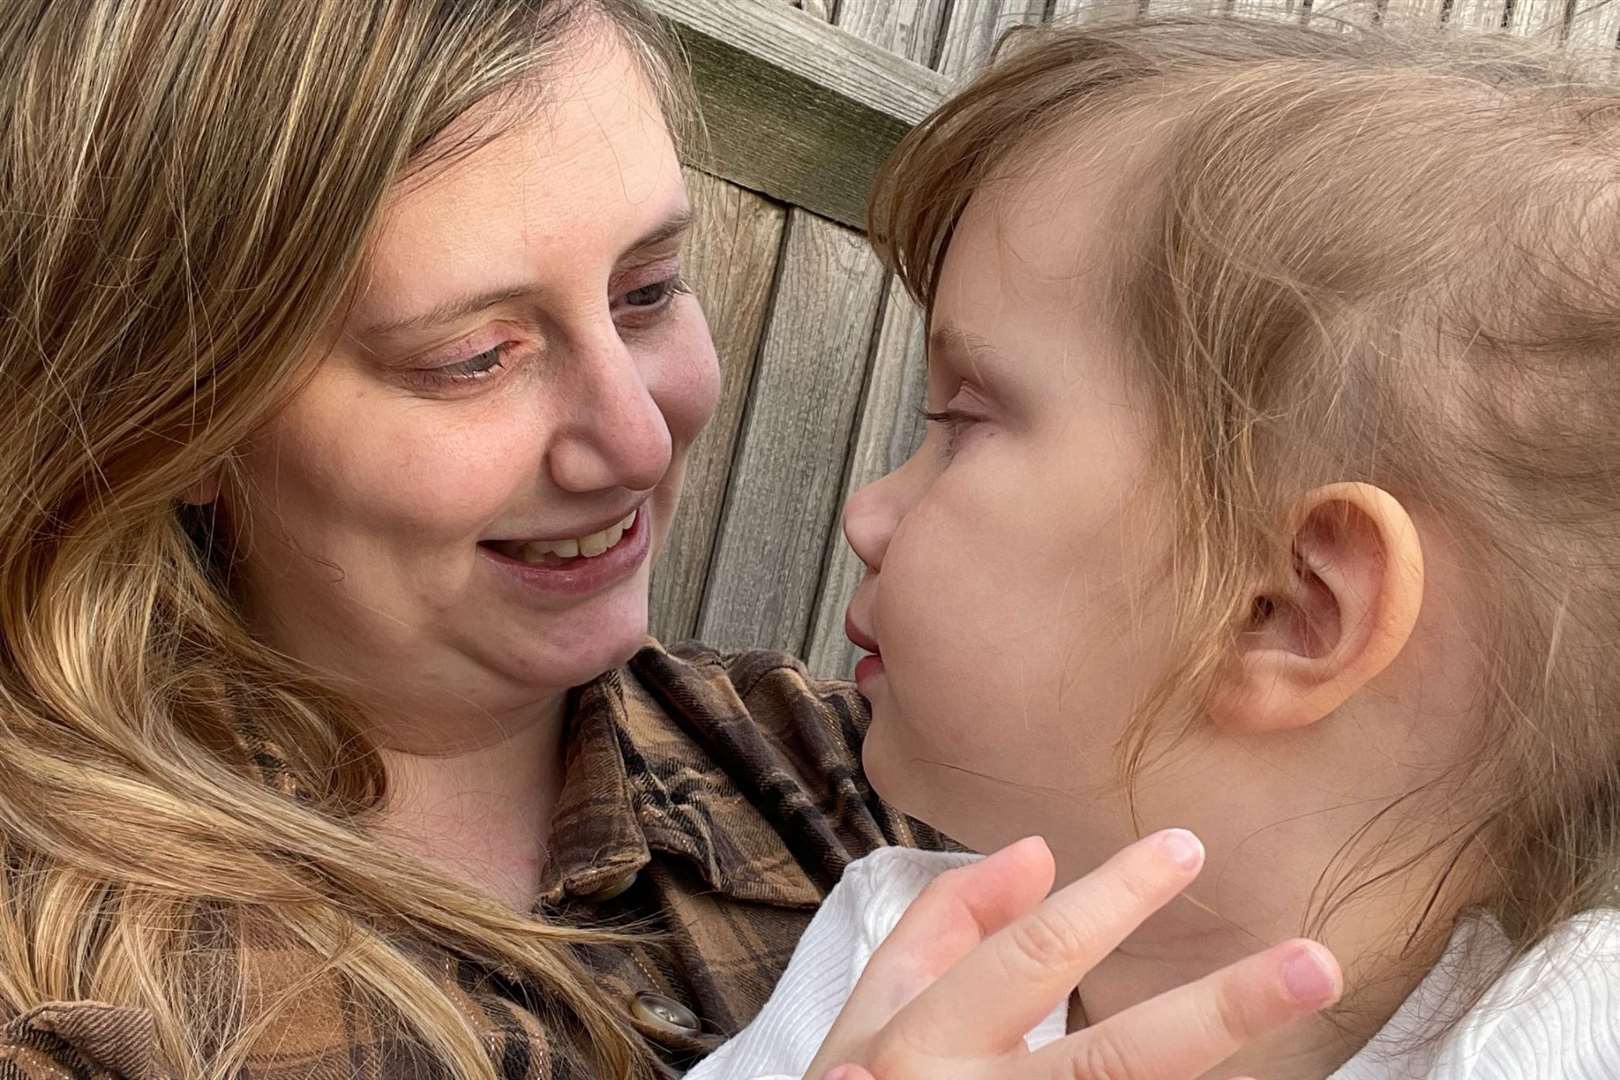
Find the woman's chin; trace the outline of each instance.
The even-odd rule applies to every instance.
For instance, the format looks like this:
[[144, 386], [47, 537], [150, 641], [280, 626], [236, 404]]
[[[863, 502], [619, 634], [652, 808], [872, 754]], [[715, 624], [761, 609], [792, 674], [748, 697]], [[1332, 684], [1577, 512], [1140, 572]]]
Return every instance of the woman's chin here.
[[543, 668], [543, 681], [551, 685], [576, 686], [585, 684], [605, 673], [624, 665], [648, 642], [649, 620], [646, 584], [642, 581], [639, 591], [624, 588], [618, 596], [603, 597], [573, 618], [558, 620], [539, 634], [528, 646], [537, 671]]

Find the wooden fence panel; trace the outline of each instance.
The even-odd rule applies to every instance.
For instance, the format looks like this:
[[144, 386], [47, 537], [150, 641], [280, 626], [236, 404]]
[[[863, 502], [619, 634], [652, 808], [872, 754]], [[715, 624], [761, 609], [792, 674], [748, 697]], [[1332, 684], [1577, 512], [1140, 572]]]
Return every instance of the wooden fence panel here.
[[1620, 3], [1615, 0], [1582, 0], [1573, 13], [1568, 26], [1567, 39], [1569, 46], [1576, 49], [1607, 52], [1607, 59], [1612, 60], [1620, 42]]
[[721, 362], [722, 394], [714, 418], [689, 452], [683, 501], [652, 577], [651, 630], [658, 638], [674, 641], [695, 635], [709, 564], [730, 477], [732, 461], [768, 311], [772, 283], [782, 243], [786, 209], [726, 181], [689, 169], [686, 176], [695, 218], [694, 232], [684, 257], [684, 277], [701, 300]]
[[842, 490], [845, 459], [860, 397], [868, 345], [874, 330], [883, 271], [861, 234], [802, 212], [790, 219], [771, 316], [762, 346], [697, 627], [698, 636], [716, 645], [773, 648], [802, 655], [819, 585], [827, 532]]
[[1504, 0], [1454, 0], [1447, 22], [1448, 26], [1465, 31], [1493, 31], [1502, 29], [1506, 4]]
[[[927, 372], [923, 322], [920, 312], [896, 278], [891, 277], [881, 328], [840, 504], [852, 493], [900, 466], [915, 448], [922, 433], [921, 409], [926, 399]], [[861, 654], [843, 635], [845, 609], [866, 571], [842, 537], [841, 514], [833, 519], [826, 539], [828, 554], [806, 658], [814, 671], [848, 676]]]
[[1045, 4], [1043, 0], [957, 0], [950, 13], [943, 47], [935, 65], [940, 73], [954, 80], [960, 80], [970, 76], [981, 67], [1002, 35], [1016, 26], [1039, 23], [1044, 16]]
[[[843, 635], [844, 610], [866, 570], [841, 536], [842, 506], [854, 491], [900, 464], [914, 444], [926, 389], [926, 353], [922, 339], [920, 314], [892, 276], [880, 287], [884, 292], [878, 331], [870, 353], [853, 448], [849, 456], [835, 512], [827, 524], [823, 570], [806, 647], [806, 658], [814, 671], [848, 675], [860, 654]], [[943, 53], [936, 48], [945, 14], [945, 5], [933, 0], [845, 0], [838, 10], [838, 25], [919, 64], [944, 61]], [[1007, 13], [996, 3], [981, 3], [976, 11], [959, 1], [957, 12], [976, 14], [987, 22], [1021, 20], [1031, 17], [1022, 7]], [[984, 58], [966, 49], [958, 49], [948, 62], [973, 66]], [[891, 15], [881, 22], [868, 17], [872, 8], [885, 8]]]

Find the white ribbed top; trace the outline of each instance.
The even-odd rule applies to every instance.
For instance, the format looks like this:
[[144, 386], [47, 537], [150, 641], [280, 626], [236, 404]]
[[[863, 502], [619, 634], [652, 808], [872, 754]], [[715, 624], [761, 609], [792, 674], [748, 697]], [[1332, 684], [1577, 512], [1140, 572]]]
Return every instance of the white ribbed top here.
[[[1509, 944], [1495, 923], [1480, 918], [1461, 923], [1443, 957], [1380, 1032], [1327, 1080], [1620, 1080], [1620, 910], [1589, 911], [1565, 923], [1514, 966], [1443, 1039], [1413, 1049], [1413, 1038], [1444, 1004], [1459, 975], [1460, 963], [1501, 956]], [[783, 976], [758, 1017], [737, 1036], [686, 1074], [687, 1080], [800, 1080], [873, 952], [928, 882], [943, 872], [979, 857], [884, 847], [850, 865], [803, 935]], [[1067, 1003], [1062, 1003], [1025, 1038], [1032, 1050], [1064, 1034]]]

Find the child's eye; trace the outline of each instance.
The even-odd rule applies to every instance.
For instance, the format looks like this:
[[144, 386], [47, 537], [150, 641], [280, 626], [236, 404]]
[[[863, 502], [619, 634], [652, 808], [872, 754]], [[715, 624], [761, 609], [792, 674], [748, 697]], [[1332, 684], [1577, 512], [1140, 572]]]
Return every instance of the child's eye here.
[[947, 436], [944, 451], [948, 460], [956, 452], [962, 433], [977, 419], [964, 413], [948, 408], [937, 412], [922, 410], [921, 414], [925, 421], [944, 425]]

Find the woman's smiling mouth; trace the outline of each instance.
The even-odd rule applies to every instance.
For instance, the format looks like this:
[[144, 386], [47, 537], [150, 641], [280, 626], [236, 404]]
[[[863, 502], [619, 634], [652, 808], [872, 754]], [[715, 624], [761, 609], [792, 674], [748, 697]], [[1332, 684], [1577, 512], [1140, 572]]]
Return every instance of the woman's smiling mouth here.
[[478, 552], [531, 600], [537, 592], [571, 599], [597, 593], [632, 577], [648, 557], [652, 541], [646, 504], [604, 528], [582, 536], [551, 539], [500, 540], [480, 541]]
[[557, 565], [576, 558], [597, 558], [618, 545], [625, 534], [633, 529], [640, 513], [639, 508], [606, 528], [583, 536], [553, 540], [521, 540], [487, 541], [487, 545], [508, 558], [533, 565]]

